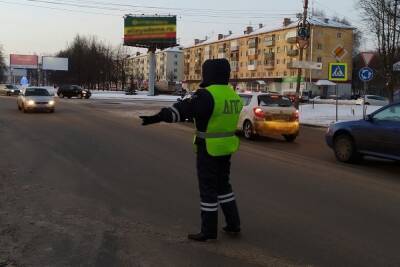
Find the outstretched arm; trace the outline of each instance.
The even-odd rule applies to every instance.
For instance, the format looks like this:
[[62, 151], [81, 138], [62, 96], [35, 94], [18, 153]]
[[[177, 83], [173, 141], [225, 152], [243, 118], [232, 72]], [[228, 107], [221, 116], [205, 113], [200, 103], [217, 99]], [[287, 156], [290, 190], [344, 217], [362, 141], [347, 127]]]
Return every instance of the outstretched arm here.
[[192, 119], [194, 115], [193, 116], [194, 103], [196, 100], [196, 94], [189, 99], [186, 99], [180, 102], [175, 103], [171, 107], [167, 108], [163, 108], [160, 112], [152, 116], [139, 116], [142, 120], [142, 125], [147, 125], [162, 122], [173, 123], [186, 121], [184, 120], [188, 119]]

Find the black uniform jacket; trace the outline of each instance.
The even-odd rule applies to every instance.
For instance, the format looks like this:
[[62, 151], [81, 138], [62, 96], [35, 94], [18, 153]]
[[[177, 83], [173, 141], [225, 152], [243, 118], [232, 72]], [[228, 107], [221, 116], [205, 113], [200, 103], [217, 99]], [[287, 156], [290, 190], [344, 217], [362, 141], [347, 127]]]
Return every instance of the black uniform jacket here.
[[[179, 122], [183, 122], [187, 120], [195, 120], [196, 127], [197, 131], [206, 132], [208, 123], [212, 115], [214, 108], [214, 101], [212, 95], [205, 89], [198, 89], [191, 98], [175, 103], [172, 107], [168, 108], [163, 108], [159, 114], [162, 120], [169, 123]], [[204, 139], [196, 138], [196, 145], [205, 145]]]

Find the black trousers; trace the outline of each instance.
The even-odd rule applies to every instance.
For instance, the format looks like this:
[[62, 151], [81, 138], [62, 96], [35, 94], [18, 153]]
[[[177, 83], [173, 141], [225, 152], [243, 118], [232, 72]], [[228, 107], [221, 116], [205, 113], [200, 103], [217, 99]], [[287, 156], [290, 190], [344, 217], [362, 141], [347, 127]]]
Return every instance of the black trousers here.
[[202, 222], [201, 227], [201, 232], [211, 237], [217, 237], [218, 215], [218, 205], [220, 205], [224, 214], [227, 226], [236, 227], [240, 227], [240, 219], [234, 193], [230, 184], [229, 180], [231, 160], [231, 155], [227, 156], [213, 157], [208, 154], [204, 145], [198, 145], [197, 158], [197, 168], [199, 184], [201, 204], [201, 218]]

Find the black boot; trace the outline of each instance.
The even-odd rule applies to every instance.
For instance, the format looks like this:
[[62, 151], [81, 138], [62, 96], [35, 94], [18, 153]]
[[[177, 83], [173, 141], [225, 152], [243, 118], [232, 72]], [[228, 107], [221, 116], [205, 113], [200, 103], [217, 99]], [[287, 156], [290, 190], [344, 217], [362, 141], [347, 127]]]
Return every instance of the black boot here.
[[224, 226], [226, 227], [223, 227], [224, 232], [226, 232], [228, 234], [233, 235], [237, 235], [239, 234], [241, 230], [240, 227]]
[[210, 239], [216, 239], [216, 236], [214, 236], [206, 235], [200, 232], [201, 233], [195, 234], [190, 234], [188, 235], [188, 239], [201, 242], [204, 242]]

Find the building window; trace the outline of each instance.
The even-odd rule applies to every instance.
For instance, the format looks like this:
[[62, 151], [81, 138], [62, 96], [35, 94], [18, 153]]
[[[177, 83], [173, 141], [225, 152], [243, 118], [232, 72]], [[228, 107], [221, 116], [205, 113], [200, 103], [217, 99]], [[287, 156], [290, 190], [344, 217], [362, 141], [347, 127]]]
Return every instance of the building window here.
[[280, 60], [278, 58], [276, 61], [277, 66], [279, 63], [280, 65]]
[[317, 44], [317, 49], [322, 50], [322, 44], [320, 43]]
[[284, 76], [287, 76], [287, 71], [284, 71]]
[[280, 35], [276, 35], [276, 40], [279, 41], [280, 39]]
[[338, 32], [340, 33], [337, 33], [337, 38], [342, 38], [342, 33]]
[[293, 82], [290, 82], [289, 87], [291, 89], [293, 89]]
[[276, 53], [280, 53], [280, 47], [277, 47], [276, 49]]
[[283, 59], [283, 64], [286, 64], [286, 59]]
[[317, 57], [317, 62], [322, 62], [322, 57]]
[[177, 66], [178, 64], [177, 60], [176, 62], [175, 60], [174, 65]]
[[176, 68], [175, 67], [174, 71], [176, 74], [178, 72]]

